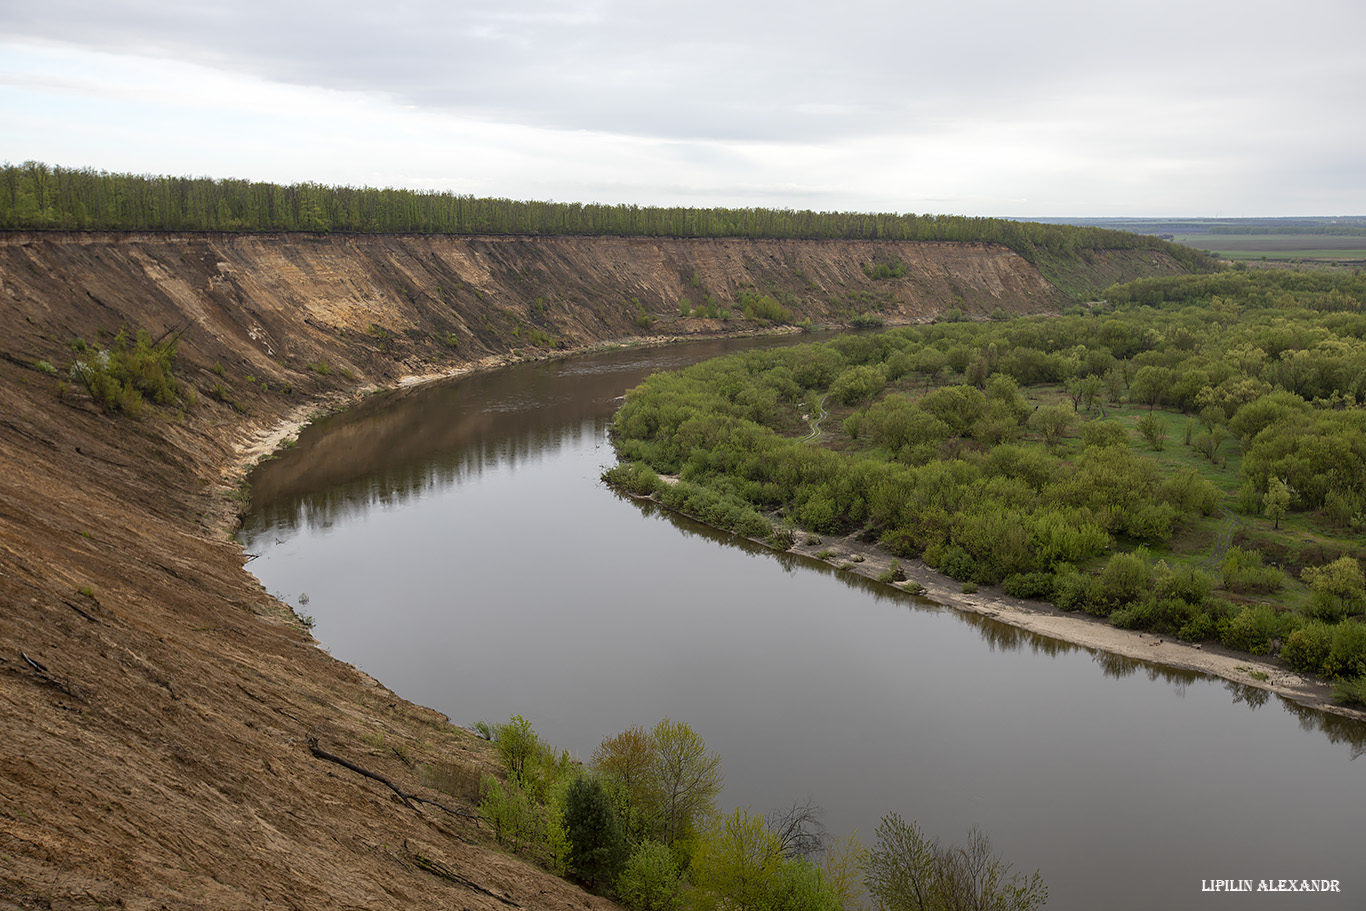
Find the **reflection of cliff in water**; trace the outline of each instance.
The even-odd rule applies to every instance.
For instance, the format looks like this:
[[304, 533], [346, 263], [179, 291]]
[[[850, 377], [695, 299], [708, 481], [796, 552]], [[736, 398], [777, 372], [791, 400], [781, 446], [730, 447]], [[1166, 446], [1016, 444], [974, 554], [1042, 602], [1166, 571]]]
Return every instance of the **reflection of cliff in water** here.
[[488, 467], [508, 465], [514, 467], [602, 435], [624, 391], [657, 370], [678, 368], [725, 353], [826, 339], [827, 333], [694, 342], [657, 349], [624, 349], [562, 361], [541, 362], [373, 395], [354, 408], [318, 420], [302, 432], [295, 447], [262, 464], [251, 476], [253, 508], [246, 531], [277, 524], [293, 527], [325, 527], [345, 516], [355, 516], [371, 508], [397, 505], [479, 477]]
[[[289, 478], [272, 474], [272, 467], [295, 458], [294, 452], [264, 465], [252, 479], [255, 507], [246, 531], [273, 526], [325, 528], [340, 520], [359, 517], [370, 509], [395, 507], [411, 500], [422, 499], [450, 487], [478, 480], [487, 469], [533, 463], [565, 446], [580, 447], [586, 437], [595, 439], [603, 433], [600, 423], [588, 422], [577, 427], [547, 431], [541, 423], [519, 430], [507, 426], [509, 415], [484, 415], [445, 426], [438, 435], [449, 442], [433, 442], [434, 446], [450, 445], [454, 448], [438, 460], [420, 454], [398, 462], [382, 454], [389, 432], [378, 434], [345, 458], [332, 459], [335, 481], [317, 489], [289, 486]], [[367, 451], [376, 453], [371, 468], [366, 468]], [[416, 429], [429, 439], [436, 436], [421, 425]], [[303, 451], [296, 456], [301, 464], [313, 456]], [[394, 436], [410, 448], [412, 440]], [[354, 440], [359, 434], [346, 432], [345, 437]], [[319, 480], [318, 475], [308, 474], [310, 483]], [[308, 446], [302, 437], [298, 449]]]

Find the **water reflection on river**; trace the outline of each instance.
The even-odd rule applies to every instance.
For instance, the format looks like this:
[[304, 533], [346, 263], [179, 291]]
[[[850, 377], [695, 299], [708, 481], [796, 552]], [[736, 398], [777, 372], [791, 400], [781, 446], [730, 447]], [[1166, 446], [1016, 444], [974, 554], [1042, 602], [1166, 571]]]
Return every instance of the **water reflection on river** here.
[[[757, 547], [605, 489], [597, 476], [614, 458], [604, 434], [618, 395], [649, 373], [736, 348], [733, 342], [663, 349], [625, 351], [567, 362], [529, 365], [452, 383], [376, 396], [353, 411], [324, 420], [254, 478], [255, 509], [242, 534], [261, 582], [317, 619], [315, 634], [336, 656], [360, 666], [409, 699], [437, 708], [464, 725], [523, 713], [549, 742], [585, 758], [602, 737], [667, 716], [689, 721], [723, 757], [725, 805], [748, 804], [758, 813], [810, 797], [825, 807], [828, 827], [870, 839], [882, 814], [893, 809], [949, 841], [976, 825], [989, 832], [998, 852], [1021, 869], [1040, 868], [1051, 890], [1050, 908], [1359, 908], [1366, 905], [1360, 858], [1365, 728], [1215, 679], [1094, 652], [944, 609], [818, 563]], [[1312, 896], [1201, 893], [1202, 879], [1339, 878], [1345, 892]]]

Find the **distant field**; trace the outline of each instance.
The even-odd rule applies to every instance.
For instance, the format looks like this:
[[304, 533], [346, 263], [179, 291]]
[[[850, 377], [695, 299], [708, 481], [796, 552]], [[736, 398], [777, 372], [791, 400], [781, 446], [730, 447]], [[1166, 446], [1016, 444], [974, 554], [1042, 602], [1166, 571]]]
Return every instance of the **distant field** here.
[[1296, 259], [1338, 261], [1366, 260], [1366, 238], [1357, 236], [1309, 235], [1250, 235], [1197, 233], [1174, 235], [1175, 242], [1198, 249], [1211, 251], [1230, 259]]

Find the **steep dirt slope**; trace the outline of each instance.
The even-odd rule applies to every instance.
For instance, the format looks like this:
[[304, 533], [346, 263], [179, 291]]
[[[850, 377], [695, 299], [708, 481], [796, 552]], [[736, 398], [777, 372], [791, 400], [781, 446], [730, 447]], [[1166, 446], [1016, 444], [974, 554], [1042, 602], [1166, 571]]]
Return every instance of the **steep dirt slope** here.
[[[489, 846], [490, 836], [473, 818], [472, 781], [496, 767], [484, 742], [319, 650], [305, 629], [243, 569], [244, 555], [229, 536], [243, 454], [283, 421], [405, 376], [489, 365], [554, 344], [571, 349], [617, 339], [752, 329], [744, 320], [680, 319], [678, 301], [729, 303], [742, 286], [784, 295], [798, 318], [830, 323], [875, 307], [889, 322], [925, 319], [954, 304], [970, 313], [1048, 311], [1064, 300], [1030, 265], [1004, 248], [942, 245], [551, 238], [323, 237], [0, 234], [0, 743], [0, 906], [56, 908], [595, 907], [606, 903]], [[179, 374], [196, 399], [182, 407], [146, 408], [139, 419], [101, 413], [67, 376], [73, 338], [101, 345], [122, 327], [181, 332]], [[1141, 261], [1109, 265], [1132, 277], [1176, 269], [1145, 254]], [[906, 264], [904, 277], [875, 283], [861, 265], [895, 260]], [[423, 765], [446, 770], [457, 784], [452, 795], [423, 787]]]
[[[234, 358], [239, 374], [272, 377], [310, 389], [299, 375], [313, 362], [378, 380], [435, 363], [467, 362], [491, 354], [556, 345], [570, 348], [643, 332], [678, 335], [743, 328], [735, 298], [744, 289], [773, 294], [800, 319], [839, 325], [854, 313], [873, 312], [890, 323], [929, 319], [951, 305], [979, 318], [999, 308], [1009, 313], [1048, 312], [1068, 302], [1034, 267], [1005, 247], [967, 244], [646, 238], [512, 237], [0, 234], [0, 300], [24, 305], [24, 314], [64, 346], [70, 337], [133, 320], [157, 332], [189, 323], [187, 357]], [[1117, 277], [1178, 272], [1176, 264], [1148, 251], [1116, 251], [1076, 265], [1098, 288]], [[737, 319], [679, 318], [681, 299], [697, 312], [710, 300]], [[865, 274], [864, 266], [900, 263], [903, 276], [878, 281]]]

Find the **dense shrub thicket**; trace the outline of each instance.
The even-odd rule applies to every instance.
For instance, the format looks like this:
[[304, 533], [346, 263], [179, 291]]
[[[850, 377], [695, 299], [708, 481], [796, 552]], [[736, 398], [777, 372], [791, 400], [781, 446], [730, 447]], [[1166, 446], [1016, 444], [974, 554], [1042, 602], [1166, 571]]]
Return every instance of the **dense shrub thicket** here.
[[[1157, 631], [1195, 641], [1211, 638], [1255, 654], [1279, 654], [1296, 669], [1346, 679], [1366, 672], [1366, 586], [1356, 554], [1366, 522], [1366, 283], [1360, 276], [1268, 272], [1131, 284], [1112, 289], [1108, 297], [1124, 303], [1048, 318], [911, 327], [817, 345], [745, 353], [651, 378], [629, 393], [615, 420], [612, 436], [621, 461], [607, 479], [725, 528], [758, 538], [774, 520], [819, 534], [863, 533], [902, 557], [917, 557], [964, 584], [1002, 584], [1009, 593], [1108, 618], [1116, 626]], [[1218, 512], [1237, 509], [1245, 528], [1268, 530], [1270, 536], [1210, 554], [1209, 539], [1186, 535]], [[1278, 535], [1283, 524], [1313, 527], [1312, 544], [1293, 553]], [[808, 443], [808, 420], [827, 406], [833, 411], [824, 445]], [[1273, 562], [1258, 548], [1273, 545]]]

